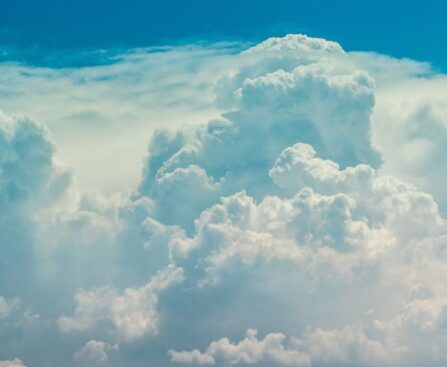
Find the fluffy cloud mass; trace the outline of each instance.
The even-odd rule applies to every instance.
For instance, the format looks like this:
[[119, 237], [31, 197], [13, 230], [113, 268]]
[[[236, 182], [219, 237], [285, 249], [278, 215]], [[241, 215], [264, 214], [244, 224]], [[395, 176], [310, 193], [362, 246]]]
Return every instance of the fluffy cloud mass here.
[[[345, 52], [338, 43], [299, 35], [272, 38], [250, 48], [175, 48], [145, 54], [138, 50], [111, 64], [73, 71], [45, 71], [65, 81], [83, 80], [95, 90], [118, 85], [124, 88], [141, 88], [140, 80], [160, 83], [164, 106], [181, 119], [187, 103], [207, 111], [208, 121], [160, 127], [153, 131], [139, 180], [110, 195], [109, 188], [88, 193], [76, 179], [76, 172], [62, 163], [48, 129], [24, 117], [0, 114], [0, 357], [0, 366], [119, 366], [232, 365], [329, 367], [342, 366], [439, 367], [447, 364], [447, 289], [443, 275], [447, 270], [446, 192], [441, 161], [446, 131], [442, 113], [444, 102], [440, 90], [446, 86], [444, 75], [435, 74], [427, 64], [367, 53]], [[160, 58], [174, 66], [189, 65], [180, 73], [157, 78], [144, 68]], [[146, 77], [128, 82], [129, 65]], [[142, 99], [153, 97], [153, 91], [130, 89]], [[116, 177], [128, 169], [117, 164], [110, 167]], [[408, 85], [421, 86], [421, 92], [408, 93]], [[110, 107], [119, 109], [115, 92]], [[198, 115], [185, 113], [185, 122]], [[195, 99], [203, 94], [203, 107]], [[97, 105], [108, 105], [101, 98]], [[42, 77], [43, 70], [33, 70]]]
[[128, 339], [138, 338], [148, 332], [157, 333], [156, 317], [157, 319], [156, 307], [158, 300], [158, 292], [166, 288], [172, 283], [178, 282], [182, 280], [182, 273], [181, 269], [176, 269], [171, 266], [164, 271], [158, 274], [146, 285], [138, 289], [126, 289], [123, 295], [119, 296], [111, 289], [107, 287], [91, 292], [78, 292], [75, 296], [76, 303], [75, 316], [71, 317], [64, 316], [59, 319], [59, 324], [61, 331], [68, 332], [75, 330], [84, 330], [93, 328], [98, 321], [102, 319], [110, 319], [123, 338]]
[[80, 364], [91, 365], [106, 365], [108, 361], [108, 356], [107, 352], [111, 350], [116, 350], [118, 346], [111, 346], [101, 341], [90, 340], [86, 343], [82, 349], [74, 353], [73, 357], [76, 362]]
[[194, 363], [199, 365], [216, 364], [216, 359], [234, 365], [243, 364], [291, 366], [300, 366], [323, 365], [327, 363], [338, 365], [368, 366], [385, 365], [392, 365], [391, 355], [400, 351], [387, 350], [385, 346], [378, 341], [369, 339], [362, 328], [355, 326], [349, 326], [339, 330], [324, 330], [318, 329], [306, 335], [305, 339], [292, 338], [288, 341], [288, 345], [284, 345], [286, 336], [280, 333], [270, 333], [261, 340], [257, 339], [257, 331], [252, 329], [247, 330], [245, 338], [237, 344], [232, 344], [226, 337], [212, 342], [204, 353], [194, 350], [190, 352], [184, 352], [168, 351], [172, 361], [179, 363]]

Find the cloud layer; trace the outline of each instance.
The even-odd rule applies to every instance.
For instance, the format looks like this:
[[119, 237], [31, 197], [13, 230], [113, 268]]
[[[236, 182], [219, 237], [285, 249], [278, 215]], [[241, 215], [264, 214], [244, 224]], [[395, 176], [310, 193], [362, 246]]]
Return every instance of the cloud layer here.
[[[0, 114], [0, 366], [136, 366], [201, 365], [310, 366], [443, 366], [446, 362], [447, 290], [443, 276], [447, 268], [444, 172], [441, 163], [445, 131], [442, 115], [444, 76], [433, 73], [427, 64], [372, 54], [345, 52], [338, 43], [299, 35], [273, 38], [237, 53], [225, 49], [172, 48], [153, 55], [138, 51], [111, 65], [78, 70], [46, 71], [69, 85], [74, 79], [88, 76], [85, 87], [132, 86], [122, 79], [131, 65], [147, 80], [165, 87], [158, 96], [188, 96], [187, 101], [162, 100], [159, 109], [178, 108], [203, 95], [204, 100], [193, 104], [213, 117], [208, 121], [156, 129], [150, 139], [139, 182], [111, 196], [108, 190], [88, 193], [78, 185], [75, 173], [62, 164], [48, 130], [28, 118]], [[183, 72], [157, 78], [153, 71], [144, 69], [161, 60], [185, 67]], [[421, 85], [432, 93], [425, 102], [417, 92], [407, 93], [406, 85]], [[138, 94], [141, 103], [152, 94], [146, 89]], [[199, 81], [190, 81], [200, 65]], [[169, 84], [182, 76], [186, 84]], [[185, 115], [186, 123], [201, 114]], [[144, 112], [135, 104], [135, 116]], [[111, 91], [111, 102], [119, 95]], [[408, 112], [404, 103], [414, 106]]]

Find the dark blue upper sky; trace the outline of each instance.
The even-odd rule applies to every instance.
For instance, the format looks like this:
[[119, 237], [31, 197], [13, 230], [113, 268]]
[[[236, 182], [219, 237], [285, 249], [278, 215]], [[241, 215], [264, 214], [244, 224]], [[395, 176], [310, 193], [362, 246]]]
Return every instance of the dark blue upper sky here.
[[[195, 39], [215, 41], [224, 39], [257, 41], [269, 36], [293, 32], [299, 32], [339, 41], [346, 50], [371, 50], [400, 57], [408, 57], [432, 62], [439, 69], [447, 70], [447, 52], [445, 46], [447, 31], [447, 3], [440, 0], [411, 1], [391, 0], [237, 0], [166, 0], [162, 1], [142, 0], [1, 0], [0, 21], [0, 45], [26, 51], [32, 49], [57, 50], [71, 48], [125, 47], [146, 46], [180, 42]], [[20, 52], [13, 56], [20, 58]]]

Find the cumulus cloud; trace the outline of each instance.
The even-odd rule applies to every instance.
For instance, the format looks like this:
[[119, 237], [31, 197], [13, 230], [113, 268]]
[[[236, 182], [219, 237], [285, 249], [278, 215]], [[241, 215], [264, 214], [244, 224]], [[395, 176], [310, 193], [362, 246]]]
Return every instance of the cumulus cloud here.
[[117, 349], [116, 346], [111, 346], [102, 341], [90, 340], [78, 351], [74, 353], [73, 357], [75, 361], [81, 364], [94, 365], [104, 365], [108, 363], [108, 351]]
[[248, 329], [245, 337], [240, 343], [232, 344], [227, 338], [223, 338], [210, 344], [205, 353], [201, 353], [196, 350], [189, 352], [177, 352], [172, 350], [168, 352], [172, 361], [179, 363], [191, 363], [195, 362], [200, 365], [209, 364], [215, 364], [216, 357], [235, 365], [238, 364], [254, 364], [265, 361], [277, 364], [286, 365], [305, 366], [309, 365], [309, 361], [307, 357], [296, 350], [285, 348], [283, 344], [285, 336], [279, 333], [266, 335], [264, 339], [260, 340], [257, 339], [257, 331], [253, 329]]
[[31, 202], [38, 203], [42, 196], [58, 193], [59, 186], [57, 181], [60, 174], [55, 168], [53, 161], [54, 148], [48, 137], [46, 130], [26, 118], [12, 117], [0, 113], [0, 147], [1, 151], [0, 202], [3, 207], [11, 208], [12, 205], [17, 206], [24, 203]]
[[[287, 338], [283, 333], [269, 333], [262, 339], [258, 339], [256, 330], [248, 329], [244, 339], [237, 343], [232, 343], [227, 337], [211, 342], [203, 353], [196, 349], [189, 351], [181, 351], [169, 350], [168, 354], [172, 362], [184, 364], [210, 365], [245, 364], [285, 366], [360, 366], [387, 366], [416, 365], [424, 361], [430, 361], [431, 365], [441, 365], [447, 359], [441, 348], [445, 340], [443, 335], [444, 331], [445, 299], [423, 298], [417, 296], [409, 299], [395, 318], [388, 321], [381, 321], [374, 318], [373, 314], [370, 310], [362, 319], [338, 329], [307, 329], [300, 338], [294, 337]], [[430, 334], [430, 343], [424, 343], [424, 339]]]
[[[445, 285], [447, 230], [441, 198], [445, 190], [432, 182], [433, 177], [443, 178], [439, 160], [444, 142], [442, 112], [429, 108], [406, 116], [393, 102], [382, 102], [392, 88], [391, 77], [399, 84], [427, 82], [431, 69], [425, 64], [374, 55], [345, 52], [338, 43], [299, 35], [269, 39], [240, 53], [225, 49], [170, 49], [159, 53], [135, 52], [110, 65], [82, 70], [45, 71], [66, 86], [80, 85], [71, 91], [78, 97], [88, 88], [112, 90], [108, 114], [116, 114], [113, 120], [139, 115], [146, 99], [157, 94], [151, 88], [135, 92], [136, 101], [116, 113], [122, 93], [109, 86], [141, 87], [146, 82], [161, 86], [169, 98], [160, 102], [163, 110], [185, 104], [206, 112], [184, 116], [188, 124], [174, 129], [158, 129], [151, 137], [139, 182], [118, 194], [86, 193], [77, 184], [73, 173], [63, 167], [47, 129], [24, 117], [0, 116], [0, 320], [0, 353], [19, 366], [18, 356], [37, 365], [141, 365], [166, 366], [167, 362], [200, 365], [249, 364], [263, 366], [442, 366], [446, 362], [447, 289]], [[420, 147], [425, 147], [414, 171], [407, 162]], [[163, 64], [160, 80], [144, 67]], [[170, 65], [183, 65], [181, 72], [166, 76]], [[43, 81], [39, 68], [31, 80]], [[137, 68], [136, 74], [127, 74], [130, 64]], [[423, 129], [419, 121], [428, 121], [429, 129]], [[139, 140], [148, 138], [138, 128]], [[201, 68], [196, 81], [190, 75]], [[402, 139], [406, 148], [394, 144]]]
[[27, 298], [26, 291], [29, 287], [29, 282], [36, 265], [34, 261], [35, 247], [36, 219], [40, 212], [50, 207], [65, 203], [71, 184], [71, 173], [56, 164], [54, 160], [54, 146], [49, 137], [48, 130], [27, 118], [18, 116], [10, 116], [0, 113], [0, 244], [0, 279], [1, 293], [10, 298]]
[[[218, 95], [223, 95], [228, 88], [234, 93], [233, 110], [224, 114], [221, 118], [194, 129], [185, 129], [176, 133], [161, 132], [154, 135], [149, 146], [150, 154], [144, 169], [144, 176], [138, 192], [153, 198], [155, 205], [153, 216], [168, 224], [178, 224], [184, 227], [190, 227], [194, 219], [221, 196], [244, 190], [258, 198], [275, 192], [270, 178], [267, 173], [282, 150], [300, 141], [311, 143], [320, 155], [335, 160], [345, 166], [361, 163], [367, 163], [377, 167], [380, 163], [380, 156], [370, 143], [370, 117], [374, 103], [373, 83], [366, 73], [355, 70], [340, 69], [317, 62], [304, 61], [295, 57], [289, 71], [279, 69], [281, 60], [272, 59], [266, 67], [261, 60], [245, 67], [242, 72], [220, 87]], [[200, 195], [191, 199], [191, 204], [181, 211], [172, 209], [176, 202], [187, 200], [196, 190], [190, 190], [192, 186], [200, 190]], [[246, 70], [254, 70], [258, 73], [253, 75]], [[292, 42], [303, 42], [300, 37]]]
[[195, 222], [195, 229], [191, 237], [175, 226], [164, 226], [157, 222], [146, 222], [146, 229], [149, 233], [148, 241], [158, 242], [161, 233], [170, 250], [170, 257], [186, 268], [193, 268], [196, 275], [212, 280], [225, 265], [238, 258], [246, 265], [253, 264], [256, 259], [290, 262], [324, 275], [323, 264], [328, 272], [347, 279], [367, 265], [371, 266], [387, 259], [391, 256], [398, 258], [400, 253], [406, 249], [408, 241], [443, 235], [446, 229], [446, 223], [439, 213], [437, 206], [432, 197], [394, 178], [378, 176], [370, 166], [362, 165], [342, 169], [334, 162], [316, 157], [314, 149], [308, 145], [300, 143], [284, 150], [275, 162], [269, 174], [284, 196], [267, 196], [258, 202], [244, 191], [222, 198], [220, 202], [203, 211]]
[[226, 337], [212, 342], [204, 353], [197, 350], [178, 352], [171, 349], [168, 353], [172, 361], [177, 363], [205, 365], [210, 364], [226, 365], [227, 362], [232, 365], [245, 364], [287, 366], [341, 365], [346, 366], [359, 366], [394, 365], [401, 350], [393, 350], [391, 346], [383, 345], [381, 341], [370, 339], [361, 325], [351, 325], [339, 330], [326, 330], [318, 329], [310, 332], [301, 339], [291, 337], [285, 345], [286, 337], [283, 333], [269, 333], [262, 339], [257, 339], [257, 330], [248, 329], [244, 340], [234, 344]]
[[[198, 45], [190, 45], [183, 47], [160, 47], [129, 50], [119, 48], [96, 53], [101, 60], [100, 65], [78, 67], [28, 66], [10, 62], [0, 64], [0, 104], [7, 114], [25, 113], [48, 126], [58, 147], [58, 157], [68, 163], [76, 171], [77, 179], [84, 190], [99, 190], [108, 194], [121, 190], [126, 193], [138, 182], [142, 157], [147, 146], [148, 139], [156, 127], [164, 125], [177, 126], [182, 123], [196, 123], [217, 115], [212, 103], [213, 95], [211, 89], [216, 73], [225, 62], [227, 55], [241, 46], [237, 44], [223, 44], [215, 47], [202, 47]], [[103, 141], [108, 141], [109, 149], [102, 149]], [[59, 54], [56, 59], [63, 60], [64, 55]], [[177, 116], [183, 116], [182, 122]], [[195, 77], [191, 78], [192, 69]]]
[[99, 321], [104, 320], [110, 320], [120, 335], [125, 340], [131, 340], [142, 336], [147, 333], [157, 333], [157, 324], [158, 320], [157, 311], [157, 306], [159, 297], [159, 293], [171, 285], [182, 281], [182, 270], [173, 266], [169, 266], [166, 270], [160, 272], [152, 278], [150, 282], [144, 286], [136, 289], [128, 288], [120, 296], [112, 287], [106, 287], [93, 291], [79, 291], [75, 296], [75, 308], [73, 316], [61, 316], [58, 321], [60, 329], [64, 332], [81, 331], [94, 328]]
[[[350, 286], [342, 283], [358, 283], [358, 279], [385, 289], [384, 279], [391, 277], [395, 287], [400, 288], [402, 313], [395, 315], [393, 321], [373, 321], [374, 326], [354, 323], [340, 324], [334, 329], [317, 327], [303, 337], [300, 363], [318, 365], [356, 365], [397, 364], [421, 339], [415, 338], [407, 345], [409, 335], [400, 321], [411, 303], [404, 298], [415, 279], [427, 278], [414, 254], [443, 267], [436, 248], [445, 236], [446, 224], [433, 197], [398, 178], [379, 174], [381, 159], [371, 142], [371, 116], [374, 103], [374, 83], [367, 73], [351, 69], [356, 61], [344, 63], [350, 56], [332, 44], [322, 47], [325, 41], [317, 40], [318, 47], [309, 47], [307, 38], [298, 36], [268, 42], [247, 52], [245, 63], [238, 73], [223, 79], [217, 85], [218, 103], [233, 110], [203, 126], [174, 133], [156, 133], [149, 147], [150, 153], [138, 194], [152, 198], [151, 219], [144, 223], [149, 249], [155, 249], [161, 240], [167, 243], [171, 260], [184, 268], [187, 282], [202, 287], [233, 287], [235, 274], [240, 286], [248, 281], [254, 288], [258, 278], [271, 282], [273, 277], [297, 283], [333, 282], [340, 293]], [[240, 344], [233, 345], [226, 339], [219, 339], [205, 351], [170, 352], [171, 361], [201, 364], [217, 364], [213, 346], [227, 345], [226, 351], [239, 349]], [[172, 213], [174, 207], [166, 195], [167, 184], [175, 178], [176, 203], [192, 202], [178, 217]], [[223, 352], [227, 362], [264, 363], [263, 358], [251, 360]], [[289, 299], [280, 289], [264, 287], [261, 293]], [[274, 51], [283, 40], [285, 52], [283, 60]], [[407, 283], [398, 277], [409, 270], [415, 275]], [[300, 308], [316, 326], [320, 317]], [[197, 198], [191, 187], [199, 189], [204, 195]], [[369, 306], [381, 308], [380, 304], [370, 299]], [[357, 312], [368, 312], [362, 305]], [[441, 299], [446, 290], [439, 290]]]

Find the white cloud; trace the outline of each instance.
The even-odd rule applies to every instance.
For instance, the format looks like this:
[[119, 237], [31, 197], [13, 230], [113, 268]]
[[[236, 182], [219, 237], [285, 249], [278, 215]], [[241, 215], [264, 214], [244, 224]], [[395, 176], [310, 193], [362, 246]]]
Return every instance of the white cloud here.
[[[226, 54], [239, 46], [229, 44], [209, 48], [197, 46], [154, 48], [111, 51], [110, 64], [94, 66], [67, 68], [34, 67], [7, 63], [0, 64], [0, 106], [9, 114], [25, 113], [30, 117], [47, 125], [58, 147], [58, 157], [72, 167], [82, 188], [86, 190], [99, 190], [108, 194], [121, 190], [126, 193], [138, 181], [142, 157], [146, 150], [148, 140], [154, 129], [163, 126], [178, 126], [184, 123], [196, 123], [217, 115], [212, 103], [211, 87], [216, 72], [225, 61]], [[108, 141], [108, 149], [103, 149], [104, 141]], [[194, 69], [194, 78], [190, 77]]]
[[257, 330], [248, 329], [245, 338], [237, 344], [232, 344], [226, 337], [212, 342], [204, 353], [194, 350], [191, 352], [177, 352], [171, 349], [168, 354], [173, 362], [182, 363], [196, 363], [201, 365], [212, 364], [216, 364], [216, 359], [226, 361], [232, 365], [241, 364], [255, 364], [266, 361], [272, 363], [281, 365], [308, 366], [310, 362], [307, 356], [292, 348], [285, 347], [283, 343], [285, 339], [285, 335], [278, 333], [272, 333], [267, 335], [261, 340], [257, 340]]
[[136, 289], [128, 288], [120, 296], [112, 287], [106, 287], [93, 291], [79, 291], [75, 296], [75, 302], [76, 306], [72, 317], [68, 316], [61, 316], [58, 321], [61, 331], [66, 332], [89, 330], [94, 328], [99, 321], [104, 320], [110, 320], [122, 339], [130, 341], [148, 333], [157, 334], [158, 321], [157, 308], [160, 293], [171, 285], [182, 281], [183, 277], [181, 269], [170, 266], [168, 268], [158, 273], [144, 286]]
[[396, 350], [392, 349], [393, 346], [384, 345], [381, 341], [370, 339], [361, 325], [353, 325], [337, 330], [327, 330], [317, 329], [310, 332], [302, 339], [290, 338], [286, 344], [286, 336], [281, 333], [269, 333], [262, 339], [257, 339], [257, 330], [248, 329], [244, 340], [234, 344], [226, 337], [210, 343], [204, 354], [197, 350], [178, 352], [172, 349], [168, 353], [172, 362], [188, 364], [195, 363], [201, 365], [213, 364], [224, 365], [252, 364], [261, 365], [290, 366], [338, 365], [349, 366], [373, 366], [382, 365], [391, 366], [398, 362], [400, 354], [405, 352], [405, 348]]
[[[312, 144], [320, 155], [340, 162], [343, 167], [360, 163], [367, 163], [377, 166], [380, 162], [380, 156], [370, 144], [370, 117], [374, 103], [373, 83], [366, 73], [352, 69], [341, 69], [316, 61], [312, 62], [294, 58], [289, 71], [279, 70], [281, 58], [274, 59], [266, 66], [261, 58], [242, 68], [242, 72], [218, 88], [219, 95], [224, 95], [229, 88], [234, 94], [233, 110], [224, 114], [220, 118], [199, 126], [181, 129], [177, 133], [159, 132], [154, 135], [149, 146], [150, 153], [143, 172], [144, 176], [138, 192], [153, 198], [155, 206], [152, 216], [156, 219], [168, 224], [177, 224], [190, 229], [193, 221], [204, 209], [217, 202], [219, 197], [244, 190], [257, 199], [274, 192], [268, 171], [282, 150], [300, 141]], [[179, 207], [176, 203], [186, 200], [191, 204]], [[302, 42], [300, 37], [292, 42]], [[252, 76], [251, 70], [258, 73]]]
[[301, 34], [289, 34], [283, 37], [272, 37], [247, 50], [246, 53], [252, 53], [263, 52], [287, 54], [289, 51], [293, 55], [305, 55], [311, 53], [317, 53], [342, 54], [345, 52], [338, 43], [319, 38], [314, 38]]
[[0, 166], [0, 204], [12, 211], [16, 207], [30, 202], [37, 204], [43, 199], [50, 200], [62, 193], [65, 188], [63, 184], [65, 178], [63, 173], [58, 170], [53, 161], [54, 147], [48, 137], [47, 131], [30, 120], [26, 118], [14, 116], [8, 116], [0, 112], [0, 149], [1, 153]]
[[180, 352], [173, 350], [169, 350], [168, 354], [172, 362], [188, 364], [207, 365], [214, 365], [215, 361], [214, 357], [208, 353], [201, 353], [199, 350], [195, 349], [191, 351], [180, 351]]
[[286, 261], [298, 264], [302, 268], [313, 269], [318, 273], [325, 273], [320, 267], [324, 265], [328, 272], [349, 279], [356, 270], [360, 271], [365, 265], [385, 261], [391, 257], [399, 258], [399, 254], [407, 248], [408, 241], [443, 235], [447, 228], [432, 197], [401, 181], [388, 177], [377, 176], [372, 167], [361, 165], [341, 170], [335, 162], [315, 157], [315, 151], [308, 145], [298, 144], [283, 151], [270, 171], [275, 183], [286, 190], [285, 194], [294, 193], [291, 197], [266, 197], [258, 203], [243, 191], [221, 199], [219, 203], [205, 210], [195, 222], [195, 232], [191, 238], [173, 227], [164, 228], [160, 225], [145, 228], [150, 233], [164, 233], [163, 240], [169, 244], [172, 258], [177, 258], [182, 267], [192, 263], [196, 273], [198, 269], [213, 277], [227, 263], [239, 258], [245, 265], [250, 265], [257, 259]]
[[17, 298], [9, 301], [3, 297], [1, 295], [0, 297], [0, 320], [8, 317], [12, 311], [18, 308], [20, 304], [20, 300], [18, 299]]
[[[439, 98], [444, 92], [440, 90], [437, 98], [426, 97], [424, 90], [427, 83], [436, 85], [436, 80], [416, 82], [411, 88], [421, 89], [421, 93], [410, 97], [396, 93], [396, 97], [392, 99], [387, 94], [394, 92], [386, 90], [388, 99], [383, 97], [375, 117], [376, 141], [385, 155], [385, 164], [382, 171], [390, 174], [397, 175], [415, 184], [434, 195], [442, 208], [445, 212], [447, 200], [443, 184], [445, 177], [442, 158], [445, 154], [445, 144], [447, 137], [446, 102]], [[392, 125], [387, 121], [392, 121]], [[442, 88], [446, 90], [447, 86]]]
[[90, 340], [84, 345], [82, 349], [74, 353], [73, 357], [76, 362], [89, 365], [104, 365], [108, 363], [108, 351], [116, 349], [116, 347], [110, 346], [102, 341]]
[[21, 360], [17, 359], [13, 359], [15, 360], [8, 360], [0, 361], [0, 367], [26, 367]]
[[[370, 54], [346, 53], [337, 43], [295, 35], [268, 40], [240, 54], [223, 48], [171, 48], [162, 52], [133, 51], [112, 65], [70, 70], [36, 69], [1, 65], [18, 84], [9, 97], [0, 96], [0, 101], [15, 101], [8, 109], [28, 105], [32, 114], [46, 101], [39, 118], [49, 117], [49, 128], [64, 151], [57, 153], [46, 129], [23, 117], [0, 116], [0, 291], [5, 298], [0, 298], [0, 353], [47, 365], [112, 364], [166, 366], [166, 349], [173, 362], [196, 364], [235, 364], [321, 366], [443, 366], [446, 361], [446, 303], [447, 237], [442, 200], [444, 128], [441, 76], [433, 75], [428, 65]], [[100, 193], [87, 193], [79, 189], [72, 173], [62, 168], [58, 160], [71, 155], [79, 156], [74, 168], [88, 166], [80, 176], [91, 176]], [[150, 142], [140, 182], [136, 184], [142, 148], [157, 116], [171, 127], [181, 125], [180, 117], [195, 124], [155, 131]], [[12, 309], [16, 295], [30, 315], [39, 314], [32, 322]], [[240, 342], [230, 341], [250, 327], [264, 331], [281, 330], [259, 338], [251, 328]], [[431, 91], [424, 105], [419, 91], [407, 92], [409, 85]], [[81, 147], [79, 138], [88, 135], [92, 140]], [[95, 156], [98, 151], [113, 152], [109, 158]], [[138, 147], [127, 150], [135, 137]], [[122, 194], [106, 195], [111, 188]], [[114, 162], [104, 168], [97, 162]], [[120, 351], [111, 346], [120, 341]], [[96, 124], [84, 124], [91, 117]]]

